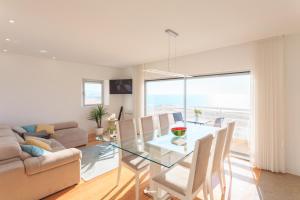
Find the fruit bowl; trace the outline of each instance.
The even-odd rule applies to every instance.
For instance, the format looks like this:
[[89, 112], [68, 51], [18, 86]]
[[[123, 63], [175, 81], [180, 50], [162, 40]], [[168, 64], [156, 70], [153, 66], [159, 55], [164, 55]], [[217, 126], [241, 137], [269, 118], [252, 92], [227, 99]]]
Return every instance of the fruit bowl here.
[[171, 129], [172, 132], [175, 136], [180, 137], [185, 135], [186, 131], [187, 128], [185, 127], [175, 127]]

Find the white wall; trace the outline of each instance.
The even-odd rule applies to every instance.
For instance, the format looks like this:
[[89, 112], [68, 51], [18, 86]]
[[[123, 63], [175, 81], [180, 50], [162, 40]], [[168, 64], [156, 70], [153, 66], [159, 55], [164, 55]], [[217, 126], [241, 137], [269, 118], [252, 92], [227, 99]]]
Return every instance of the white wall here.
[[[176, 64], [174, 65], [175, 61], [173, 59], [171, 62], [171, 71], [173, 72], [191, 75], [198, 75], [220, 73], [231, 72], [250, 71], [254, 64], [255, 48], [255, 43], [247, 43], [244, 44], [233, 46], [212, 50], [190, 55], [179, 57], [176, 60]], [[166, 60], [164, 61], [149, 63], [145, 64], [145, 68], [153, 68], [168, 71], [168, 64]], [[158, 78], [159, 76], [150, 73], [146, 73], [144, 78], [149, 79]]]
[[[90, 107], [82, 107], [82, 78], [88, 79], [105, 80], [113, 78], [122, 78], [123, 70], [116, 68], [109, 68], [75, 63], [18, 55], [0, 54], [0, 123], [12, 125], [22, 125], [36, 123], [48, 123], [72, 120], [78, 121], [81, 127], [88, 130], [96, 125], [92, 122], [87, 120], [87, 114]], [[110, 104], [108, 107], [109, 111], [118, 113], [120, 107], [123, 103], [123, 95], [109, 95]]]
[[300, 131], [299, 127], [300, 121], [300, 77], [299, 79], [300, 71], [300, 34], [296, 35], [290, 35], [285, 37], [285, 50], [286, 80], [286, 116], [287, 114], [286, 121], [286, 165], [288, 173], [296, 174], [300, 176]]

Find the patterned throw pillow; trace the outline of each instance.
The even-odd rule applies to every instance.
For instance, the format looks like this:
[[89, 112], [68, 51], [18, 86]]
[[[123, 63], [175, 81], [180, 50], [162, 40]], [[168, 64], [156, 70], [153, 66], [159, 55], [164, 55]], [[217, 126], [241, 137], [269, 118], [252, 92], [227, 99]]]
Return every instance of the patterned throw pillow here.
[[36, 146], [32, 145], [21, 145], [21, 147], [22, 151], [23, 151], [29, 154], [34, 157], [38, 157], [43, 155], [44, 151], [44, 150]]
[[25, 132], [32, 133], [36, 132], [36, 125], [29, 125], [21, 127], [27, 131]]

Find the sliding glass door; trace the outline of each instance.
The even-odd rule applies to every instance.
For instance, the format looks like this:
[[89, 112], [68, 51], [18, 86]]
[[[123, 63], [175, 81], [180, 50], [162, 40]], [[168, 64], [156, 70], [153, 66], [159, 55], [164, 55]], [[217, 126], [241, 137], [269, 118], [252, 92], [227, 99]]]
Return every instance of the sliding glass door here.
[[[250, 135], [250, 73], [245, 73], [225, 74], [221, 75], [203, 76], [187, 78], [186, 87], [186, 107], [187, 121], [214, 126], [219, 124], [214, 123], [218, 119], [222, 119], [225, 123], [232, 120], [236, 121], [236, 127], [233, 141], [232, 150], [241, 154], [249, 154], [249, 147], [248, 147]], [[177, 79], [157, 80], [145, 81], [145, 107], [147, 115], [156, 115], [160, 113], [184, 112], [184, 81], [181, 77]]]
[[182, 79], [165, 79], [167, 80], [162, 80], [146, 81], [145, 84], [145, 109], [147, 115], [151, 115], [156, 116], [159, 114], [164, 113], [182, 112], [183, 114], [184, 100], [184, 80]]
[[[244, 154], [249, 154], [250, 125], [250, 73], [237, 73], [235, 74], [230, 74], [211, 76], [204, 76], [189, 78], [187, 81], [187, 119], [192, 121], [199, 117], [204, 122], [208, 122], [209, 125], [215, 125], [216, 119], [224, 119], [224, 123], [235, 120], [236, 124], [232, 146], [233, 151]], [[197, 110], [200, 111], [201, 114], [197, 114]]]

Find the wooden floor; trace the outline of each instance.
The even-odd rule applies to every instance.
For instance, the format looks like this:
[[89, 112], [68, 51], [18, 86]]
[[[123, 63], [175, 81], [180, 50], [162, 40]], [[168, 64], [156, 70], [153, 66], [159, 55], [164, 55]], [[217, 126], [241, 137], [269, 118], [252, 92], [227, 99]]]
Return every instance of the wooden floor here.
[[[51, 200], [55, 199], [62, 200], [112, 200], [116, 199], [121, 200], [133, 200], [135, 196], [134, 184], [135, 184], [134, 174], [124, 167], [122, 168], [121, 181], [119, 186], [116, 186], [117, 173], [117, 169], [111, 171], [105, 174], [86, 182], [82, 180], [78, 185], [66, 189], [50, 196], [44, 199]], [[215, 183], [216, 186], [214, 190], [215, 199], [220, 200], [218, 199], [226, 200], [224, 199], [241, 200], [258, 200], [260, 199], [257, 193], [255, 185], [260, 173], [260, 170], [255, 170], [250, 167], [249, 162], [238, 159], [233, 159], [233, 170], [234, 174], [231, 181], [228, 175], [226, 178], [227, 186], [225, 195], [221, 196], [221, 191], [216, 180]], [[143, 189], [148, 185], [149, 175], [147, 174], [142, 174], [141, 179], [141, 187], [140, 194], [141, 200], [147, 200], [151, 198], [143, 194]], [[92, 141], [88, 144], [93, 146], [96, 142]], [[200, 193], [198, 199], [203, 199]]]

